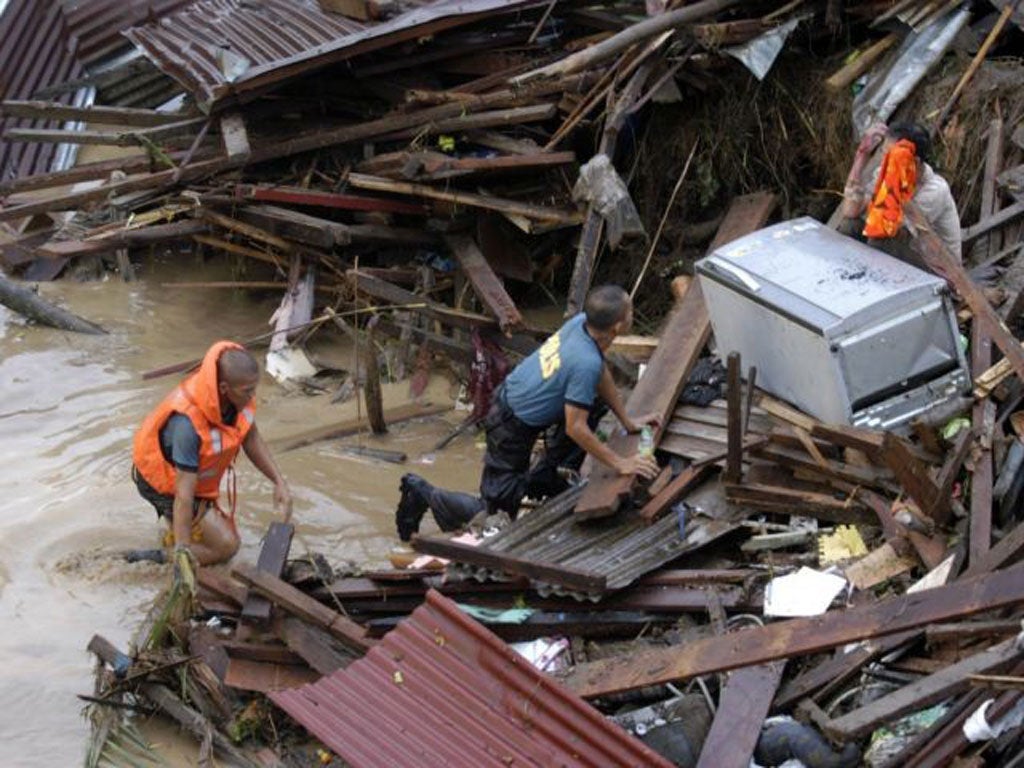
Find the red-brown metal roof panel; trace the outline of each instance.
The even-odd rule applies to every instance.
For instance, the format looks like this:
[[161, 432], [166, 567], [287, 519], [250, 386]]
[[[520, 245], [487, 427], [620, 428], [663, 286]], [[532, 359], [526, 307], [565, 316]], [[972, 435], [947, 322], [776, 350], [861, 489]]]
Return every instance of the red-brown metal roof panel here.
[[[191, 91], [206, 108], [229, 96], [262, 89], [285, 79], [305, 74], [351, 56], [466, 23], [491, 15], [539, 4], [544, 0], [410, 0], [414, 8], [385, 21], [364, 23], [321, 10], [314, 0], [263, 0], [258, 4], [237, 0], [200, 0], [182, 11], [124, 32], [156, 65]], [[240, 73], [232, 74], [227, 67], [211, 67], [209, 63], [221, 61], [226, 53], [233, 59], [247, 60], [248, 66]]]
[[391, 766], [433, 768], [441, 765], [503, 768], [568, 766], [670, 768], [671, 764], [551, 678], [539, 672], [501, 640], [459, 610], [455, 604], [432, 589], [423, 604], [359, 660], [311, 685], [269, 693], [275, 702], [354, 768]]
[[[10, 0], [0, 16], [0, 99], [30, 99], [40, 88], [78, 76], [80, 69], [73, 45], [69, 44], [63, 11], [57, 3], [40, 3], [35, 0]], [[48, 171], [58, 145], [11, 142], [0, 139], [0, 176], [6, 178]], [[9, 127], [56, 127], [55, 123], [19, 119], [5, 118], [0, 121], [0, 134]], [[61, 100], [68, 101], [71, 96], [66, 96]]]

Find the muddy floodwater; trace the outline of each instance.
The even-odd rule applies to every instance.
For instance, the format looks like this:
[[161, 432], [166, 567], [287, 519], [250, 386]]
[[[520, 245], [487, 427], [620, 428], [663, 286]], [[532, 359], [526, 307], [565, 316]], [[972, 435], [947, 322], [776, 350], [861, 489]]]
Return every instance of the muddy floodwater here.
[[[112, 554], [128, 548], [157, 546], [160, 529], [153, 510], [139, 498], [129, 476], [131, 434], [146, 413], [177, 381], [176, 375], [144, 382], [142, 372], [197, 357], [217, 338], [247, 339], [264, 332], [277, 298], [229, 290], [197, 290], [168, 287], [173, 280], [231, 280], [226, 265], [201, 265], [185, 254], [187, 270], [179, 270], [168, 260], [143, 264], [142, 279], [126, 285], [115, 278], [100, 282], [43, 284], [39, 292], [112, 331], [107, 337], [82, 336], [28, 325], [0, 306], [0, 646], [0, 766], [75, 766], [82, 762], [89, 731], [76, 695], [92, 693], [92, 659], [85, 646], [97, 632], [123, 649], [168, 574], [165, 566], [127, 563]], [[321, 551], [332, 562], [383, 566], [396, 543], [392, 518], [400, 475], [411, 470], [451, 487], [472, 492], [477, 482], [481, 447], [463, 436], [434, 459], [430, 449], [463, 415], [454, 413], [397, 427], [385, 438], [357, 437], [320, 443], [276, 456], [293, 489], [297, 533], [292, 552]], [[355, 415], [355, 402], [331, 405], [329, 396], [288, 392], [265, 375], [257, 396], [257, 423], [268, 441]], [[254, 563], [262, 534], [274, 516], [270, 485], [241, 454], [238, 462], [239, 522], [243, 543], [238, 559]], [[175, 766], [195, 764], [195, 746], [175, 728], [153, 724], [145, 730]], [[358, 443], [408, 452], [408, 464], [395, 465], [345, 456], [342, 446]], [[338, 341], [323, 340], [311, 347], [319, 360], [343, 368], [349, 367], [349, 351]], [[447, 378], [436, 375], [424, 396], [432, 402], [449, 402], [456, 392]], [[409, 385], [401, 383], [385, 387], [385, 405], [406, 399]]]

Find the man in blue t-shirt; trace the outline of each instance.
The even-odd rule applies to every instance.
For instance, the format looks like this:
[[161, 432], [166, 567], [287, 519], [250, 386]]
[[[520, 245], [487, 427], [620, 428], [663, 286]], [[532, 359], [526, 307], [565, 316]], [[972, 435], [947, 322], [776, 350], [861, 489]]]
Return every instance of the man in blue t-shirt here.
[[[602, 442], [592, 430], [599, 416], [598, 399], [608, 406], [628, 432], [637, 432], [646, 424], [660, 424], [657, 413], [629, 417], [603, 357], [617, 335], [628, 333], [632, 323], [632, 302], [621, 286], [609, 285], [594, 289], [587, 298], [583, 312], [573, 317], [514, 369], [502, 385], [484, 422], [487, 444], [480, 487], [481, 498], [437, 488], [415, 474], [406, 474], [401, 481], [402, 497], [395, 515], [400, 538], [407, 542], [418, 529], [421, 518], [429, 507], [442, 530], [456, 530], [484, 508], [490, 515], [503, 510], [514, 518], [525, 495], [540, 498], [554, 495], [566, 486], [555, 474], [559, 466], [578, 468], [586, 454], [623, 474], [654, 478], [659, 467], [650, 456], [621, 456]], [[531, 456], [537, 437], [554, 426], [554, 433], [541, 460], [531, 468]]]

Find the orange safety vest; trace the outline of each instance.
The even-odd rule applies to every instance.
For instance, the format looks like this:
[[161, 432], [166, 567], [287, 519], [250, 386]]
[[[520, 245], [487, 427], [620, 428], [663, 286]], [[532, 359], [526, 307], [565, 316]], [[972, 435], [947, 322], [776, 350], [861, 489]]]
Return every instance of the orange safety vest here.
[[149, 414], [136, 434], [133, 443], [133, 462], [144, 479], [159, 493], [170, 495], [175, 493], [176, 469], [165, 458], [160, 446], [160, 431], [174, 412], [188, 417], [200, 438], [200, 447], [196, 497], [215, 501], [219, 494], [221, 478], [230, 467], [254, 422], [255, 400], [250, 400], [238, 415], [234, 425], [224, 424], [221, 417], [217, 373], [217, 361], [225, 350], [243, 347], [233, 342], [223, 341], [214, 344], [207, 352], [198, 371], [187, 378], [177, 387]]

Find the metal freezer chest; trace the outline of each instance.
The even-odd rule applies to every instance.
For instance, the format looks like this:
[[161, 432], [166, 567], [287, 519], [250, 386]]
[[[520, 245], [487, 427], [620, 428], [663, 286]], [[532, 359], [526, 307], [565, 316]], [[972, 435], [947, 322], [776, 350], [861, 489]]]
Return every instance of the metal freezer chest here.
[[720, 354], [739, 351], [745, 366], [757, 366], [757, 384], [823, 421], [889, 429], [959, 398], [970, 386], [970, 379], [945, 281], [805, 217], [765, 228], [721, 247], [696, 265]]

